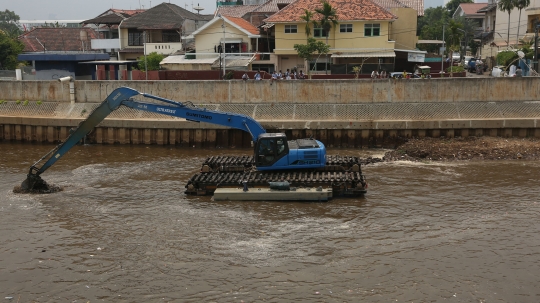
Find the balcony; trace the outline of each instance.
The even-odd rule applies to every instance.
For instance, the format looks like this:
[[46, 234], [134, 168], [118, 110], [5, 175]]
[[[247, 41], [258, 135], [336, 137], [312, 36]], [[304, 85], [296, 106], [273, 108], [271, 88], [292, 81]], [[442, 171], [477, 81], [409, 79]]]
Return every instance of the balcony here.
[[153, 52], [164, 55], [169, 55], [174, 53], [177, 51], [182, 50], [182, 43], [178, 42], [172, 42], [168, 43], [146, 43], [145, 48], [146, 46], [146, 54], [149, 54]]
[[118, 39], [91, 39], [91, 48], [97, 50], [97, 49], [101, 50], [102, 49], [109, 50], [109, 51], [113, 49], [120, 49], [120, 40]]

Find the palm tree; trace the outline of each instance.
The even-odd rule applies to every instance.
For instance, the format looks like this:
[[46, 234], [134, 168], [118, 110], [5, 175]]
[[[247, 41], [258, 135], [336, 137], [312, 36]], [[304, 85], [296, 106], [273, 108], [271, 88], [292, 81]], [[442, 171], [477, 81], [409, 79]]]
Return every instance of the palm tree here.
[[511, 11], [515, 8], [515, 0], [499, 0], [498, 4], [497, 5], [499, 10], [508, 12], [508, 24], [507, 43], [507, 49], [509, 48], [509, 44], [510, 24], [510, 15]]
[[519, 41], [519, 32], [521, 16], [521, 12], [522, 10], [530, 5], [530, 0], [516, 0], [515, 5], [519, 10], [519, 15], [517, 33], [517, 37], [516, 41], [520, 42]]
[[310, 11], [306, 9], [304, 11], [304, 15], [300, 16], [301, 19], [305, 21], [306, 21], [305, 30], [306, 37], [308, 40], [311, 34], [311, 28], [310, 23], [316, 23], [316, 21], [312, 20], [313, 16], [313, 12]]
[[[325, 32], [326, 36], [326, 44], [328, 44], [329, 33], [333, 26], [338, 26], [338, 21], [337, 12], [331, 5], [327, 0], [322, 0], [322, 8], [315, 8], [315, 12], [320, 15], [320, 19], [316, 24]], [[327, 74], [327, 64], [328, 60], [326, 60], [325, 68]]]
[[[452, 56], [454, 51], [459, 51], [460, 49], [460, 41], [463, 35], [464, 31], [462, 28], [463, 26], [464, 25], [458, 22], [454, 19], [449, 19], [448, 27], [447, 31], [448, 35], [447, 37], [448, 41], [447, 45], [449, 46], [450, 54], [451, 57]], [[452, 63], [450, 67], [450, 77], [453, 77], [453, 60]], [[460, 54], [463, 55], [465, 54]]]

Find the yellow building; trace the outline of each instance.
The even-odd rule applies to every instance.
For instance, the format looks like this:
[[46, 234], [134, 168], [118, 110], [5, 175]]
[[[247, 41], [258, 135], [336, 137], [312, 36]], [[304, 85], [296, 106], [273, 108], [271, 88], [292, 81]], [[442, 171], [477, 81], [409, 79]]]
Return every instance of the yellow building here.
[[[350, 68], [354, 65], [362, 65], [363, 74], [375, 69], [384, 69], [389, 70], [393, 69], [395, 53], [395, 42], [391, 38], [391, 24], [398, 18], [386, 9], [369, 0], [328, 0], [329, 4], [336, 10], [338, 25], [332, 27], [327, 38], [325, 32], [311, 24], [310, 36], [326, 43], [331, 47], [328, 56], [322, 55], [312, 62], [309, 62], [309, 69], [319, 71], [324, 70], [327, 62], [332, 64], [338, 73], [350, 73]], [[264, 21], [268, 24], [273, 24], [275, 36], [275, 47], [274, 52], [278, 58], [278, 70], [295, 69], [301, 70], [307, 68], [307, 62], [299, 58], [294, 48], [294, 44], [305, 44], [307, 37], [305, 29], [307, 23], [301, 19], [306, 9], [314, 12], [315, 8], [322, 8], [322, 0], [297, 0]], [[320, 15], [314, 13], [313, 20], [320, 20]]]

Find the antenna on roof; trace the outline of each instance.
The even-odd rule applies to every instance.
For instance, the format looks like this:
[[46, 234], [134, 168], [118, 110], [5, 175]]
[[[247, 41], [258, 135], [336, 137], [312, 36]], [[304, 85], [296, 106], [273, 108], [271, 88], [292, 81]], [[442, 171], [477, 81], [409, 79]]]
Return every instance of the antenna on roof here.
[[201, 13], [199, 12], [205, 9], [199, 5], [201, 4], [198, 3], [197, 6], [196, 6], [192, 8], [198, 12], [199, 15]]

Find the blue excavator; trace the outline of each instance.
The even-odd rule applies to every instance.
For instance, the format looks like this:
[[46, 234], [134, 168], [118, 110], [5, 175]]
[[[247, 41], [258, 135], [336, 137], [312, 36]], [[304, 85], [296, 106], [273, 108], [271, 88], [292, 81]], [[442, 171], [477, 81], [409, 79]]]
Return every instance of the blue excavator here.
[[[60, 144], [31, 166], [26, 178], [20, 186], [24, 191], [41, 190], [47, 190], [48, 184], [39, 176], [44, 172], [86, 136], [103, 120], [122, 105], [134, 109], [177, 117], [184, 118], [189, 121], [210, 123], [246, 131], [251, 135], [254, 148], [254, 154], [240, 163], [230, 157], [218, 159], [209, 158], [203, 166], [202, 175], [195, 175], [186, 187], [186, 193], [210, 194], [220, 185], [237, 185], [236, 178], [243, 180], [252, 179], [250, 186], [275, 179], [284, 179], [283, 174], [276, 176], [273, 172], [287, 172], [289, 176], [294, 175], [305, 184], [319, 186], [334, 182], [334, 180], [346, 182], [344, 187], [342, 183], [339, 188], [346, 188], [345, 192], [352, 193], [352, 187], [356, 194], [365, 192], [367, 185], [363, 176], [359, 171], [358, 159], [349, 157], [341, 158], [327, 158], [325, 145], [321, 142], [312, 138], [292, 140], [287, 140], [285, 133], [268, 133], [259, 123], [249, 116], [235, 113], [216, 111], [194, 106], [191, 102], [182, 103], [137, 91], [127, 87], [121, 87], [116, 89], [83, 121], [70, 134], [65, 141]], [[223, 163], [234, 163], [250, 176], [231, 178], [229, 174], [231, 168]], [[157, 103], [134, 100], [137, 95], [158, 101]], [[357, 172], [356, 176], [343, 175], [344, 171]], [[329, 171], [334, 172], [334, 177], [322, 176]], [[336, 171], [344, 176], [335, 177]], [[201, 180], [214, 180], [209, 183]], [[304, 174], [312, 172], [311, 177]], [[313, 171], [318, 173], [313, 178]]]

